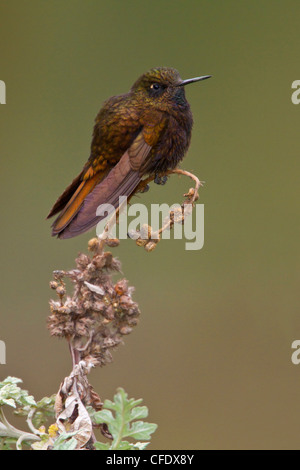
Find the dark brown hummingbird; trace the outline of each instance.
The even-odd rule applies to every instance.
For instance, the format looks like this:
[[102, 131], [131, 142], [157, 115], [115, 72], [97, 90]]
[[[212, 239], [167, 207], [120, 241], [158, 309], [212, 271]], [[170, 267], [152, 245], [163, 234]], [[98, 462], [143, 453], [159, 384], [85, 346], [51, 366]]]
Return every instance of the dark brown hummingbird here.
[[112, 97], [107, 100], [96, 117], [92, 140], [90, 156], [82, 171], [72, 182], [58, 199], [49, 213], [48, 218], [60, 213], [52, 225], [52, 235], [61, 238], [71, 238], [85, 232], [97, 224], [102, 218], [95, 213], [99, 204], [110, 204], [116, 208], [119, 204], [119, 196], [131, 197], [144, 175], [160, 175], [169, 170], [175, 169], [184, 156], [190, 144], [193, 119], [190, 106], [185, 97], [185, 85], [209, 78], [209, 75], [182, 80], [177, 70], [170, 68], [155, 68], [141, 76], [133, 85], [128, 93]]

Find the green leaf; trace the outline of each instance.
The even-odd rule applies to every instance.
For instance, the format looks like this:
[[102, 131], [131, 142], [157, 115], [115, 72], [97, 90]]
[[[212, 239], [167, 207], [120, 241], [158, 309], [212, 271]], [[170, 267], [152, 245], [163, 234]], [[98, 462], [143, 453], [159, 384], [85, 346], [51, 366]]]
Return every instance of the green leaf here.
[[54, 407], [55, 399], [55, 395], [51, 395], [53, 396], [43, 398], [34, 405], [30, 404], [25, 405], [17, 408], [14, 412], [15, 415], [27, 417], [30, 411], [34, 408], [35, 410], [32, 420], [33, 425], [37, 428], [47, 423], [48, 418], [52, 418], [55, 416]]
[[104, 402], [103, 406], [107, 409], [116, 410], [117, 406], [116, 408], [115, 402], [114, 404], [111, 400], [106, 399]]
[[22, 381], [23, 380], [15, 377], [10, 376], [6, 377], [1, 383], [0, 381], [0, 388], [6, 384], [15, 384], [24, 382]]
[[117, 451], [118, 450], [135, 450], [135, 444], [129, 442], [125, 440], [124, 440], [120, 441]]
[[134, 445], [135, 449], [138, 450], [144, 450], [149, 444], [149, 442], [136, 442]]
[[7, 405], [15, 408], [18, 406], [37, 406], [33, 396], [29, 395], [27, 391], [20, 388], [17, 384], [22, 382], [22, 380], [14, 377], [9, 376], [0, 383], [0, 406]]
[[140, 406], [142, 407], [137, 406], [131, 410], [131, 420], [141, 419], [142, 418], [146, 418], [148, 415], [148, 408], [145, 406]]
[[113, 423], [115, 419], [113, 415], [109, 410], [104, 409], [100, 411], [95, 413], [95, 416], [94, 414], [96, 424], [106, 423], [107, 424], [111, 424]]
[[[140, 450], [145, 449], [149, 442], [130, 442], [123, 439], [127, 437], [134, 439], [147, 441], [151, 439], [151, 435], [157, 428], [157, 424], [149, 423], [140, 420], [148, 416], [148, 408], [145, 406], [138, 406], [142, 403], [142, 399], [128, 398], [128, 394], [120, 387], [114, 397], [114, 402], [105, 399], [104, 405], [104, 409], [95, 413], [93, 418], [97, 424], [106, 423], [113, 438], [112, 444], [104, 449], [119, 450]], [[97, 447], [100, 451], [101, 443]]]
[[11, 397], [10, 399], [8, 398], [9, 399], [2, 398], [2, 402], [3, 406], [5, 404], [14, 408], [16, 408], [16, 406], [15, 402]]
[[73, 450], [75, 449], [77, 445], [77, 440], [72, 436], [76, 435], [76, 431], [71, 433], [62, 433], [55, 441], [53, 446], [53, 450]]
[[154, 433], [157, 428], [157, 425], [153, 423], [148, 423], [141, 421], [137, 421], [133, 423], [131, 427], [130, 432], [130, 433], [126, 435], [129, 436], [135, 439], [143, 440], [147, 440], [151, 439], [151, 434]]

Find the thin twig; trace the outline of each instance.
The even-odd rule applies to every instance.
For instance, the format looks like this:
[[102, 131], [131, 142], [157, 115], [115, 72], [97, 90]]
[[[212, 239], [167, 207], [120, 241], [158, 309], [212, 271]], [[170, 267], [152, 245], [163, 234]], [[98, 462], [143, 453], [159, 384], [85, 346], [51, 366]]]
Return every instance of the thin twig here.
[[[188, 171], [176, 168], [178, 169], [171, 170], [159, 175], [160, 177], [167, 176], [174, 174], [186, 176], [193, 180], [195, 184], [195, 187], [190, 189], [188, 193], [183, 196], [187, 198], [181, 206], [181, 214], [177, 218], [182, 224], [185, 217], [189, 212], [185, 210], [188, 203], [193, 207], [195, 202], [199, 197], [199, 190], [203, 185], [203, 184], [196, 175]], [[153, 232], [151, 227], [148, 226], [144, 228], [148, 234], [146, 238], [142, 238], [139, 236], [135, 237], [136, 242], [139, 246], [143, 246], [148, 251], [152, 251], [156, 246], [160, 239], [161, 234], [166, 230], [171, 229], [176, 221], [174, 211], [171, 211], [167, 221], [158, 231]], [[110, 232], [116, 222], [119, 215], [124, 206], [120, 206], [108, 221], [102, 233], [98, 238], [100, 240], [98, 249], [103, 250], [105, 244], [109, 237]], [[129, 201], [133, 195], [145, 191], [149, 183], [156, 179], [156, 175], [154, 174], [140, 181], [140, 182], [135, 191], [128, 200]]]

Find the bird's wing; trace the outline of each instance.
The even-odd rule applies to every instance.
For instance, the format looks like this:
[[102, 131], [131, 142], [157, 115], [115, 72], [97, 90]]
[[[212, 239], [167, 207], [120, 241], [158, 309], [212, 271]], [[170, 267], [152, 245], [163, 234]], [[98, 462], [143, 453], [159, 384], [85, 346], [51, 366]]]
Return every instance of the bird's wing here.
[[100, 204], [110, 204], [113, 209], [119, 207], [119, 197], [124, 196], [128, 197], [134, 190], [143, 176], [140, 170], [150, 153], [152, 146], [147, 143], [142, 130], [125, 153], [123, 155], [118, 163], [107, 173], [97, 172], [80, 183], [77, 189], [53, 225], [52, 235], [56, 235], [60, 238], [71, 238], [85, 232], [102, 220], [105, 216], [97, 216], [96, 211]]

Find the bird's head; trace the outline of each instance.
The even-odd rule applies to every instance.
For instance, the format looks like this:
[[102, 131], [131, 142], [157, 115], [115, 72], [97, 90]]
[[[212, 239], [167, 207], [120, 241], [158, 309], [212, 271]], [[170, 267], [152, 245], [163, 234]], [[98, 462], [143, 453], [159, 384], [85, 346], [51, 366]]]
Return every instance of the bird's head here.
[[185, 80], [182, 80], [177, 70], [172, 68], [161, 67], [152, 69], [141, 76], [132, 86], [131, 91], [133, 93], [146, 104], [153, 107], [164, 110], [168, 110], [172, 106], [187, 106], [188, 104], [186, 100], [184, 88], [188, 84], [203, 80], [212, 77], [208, 75]]

